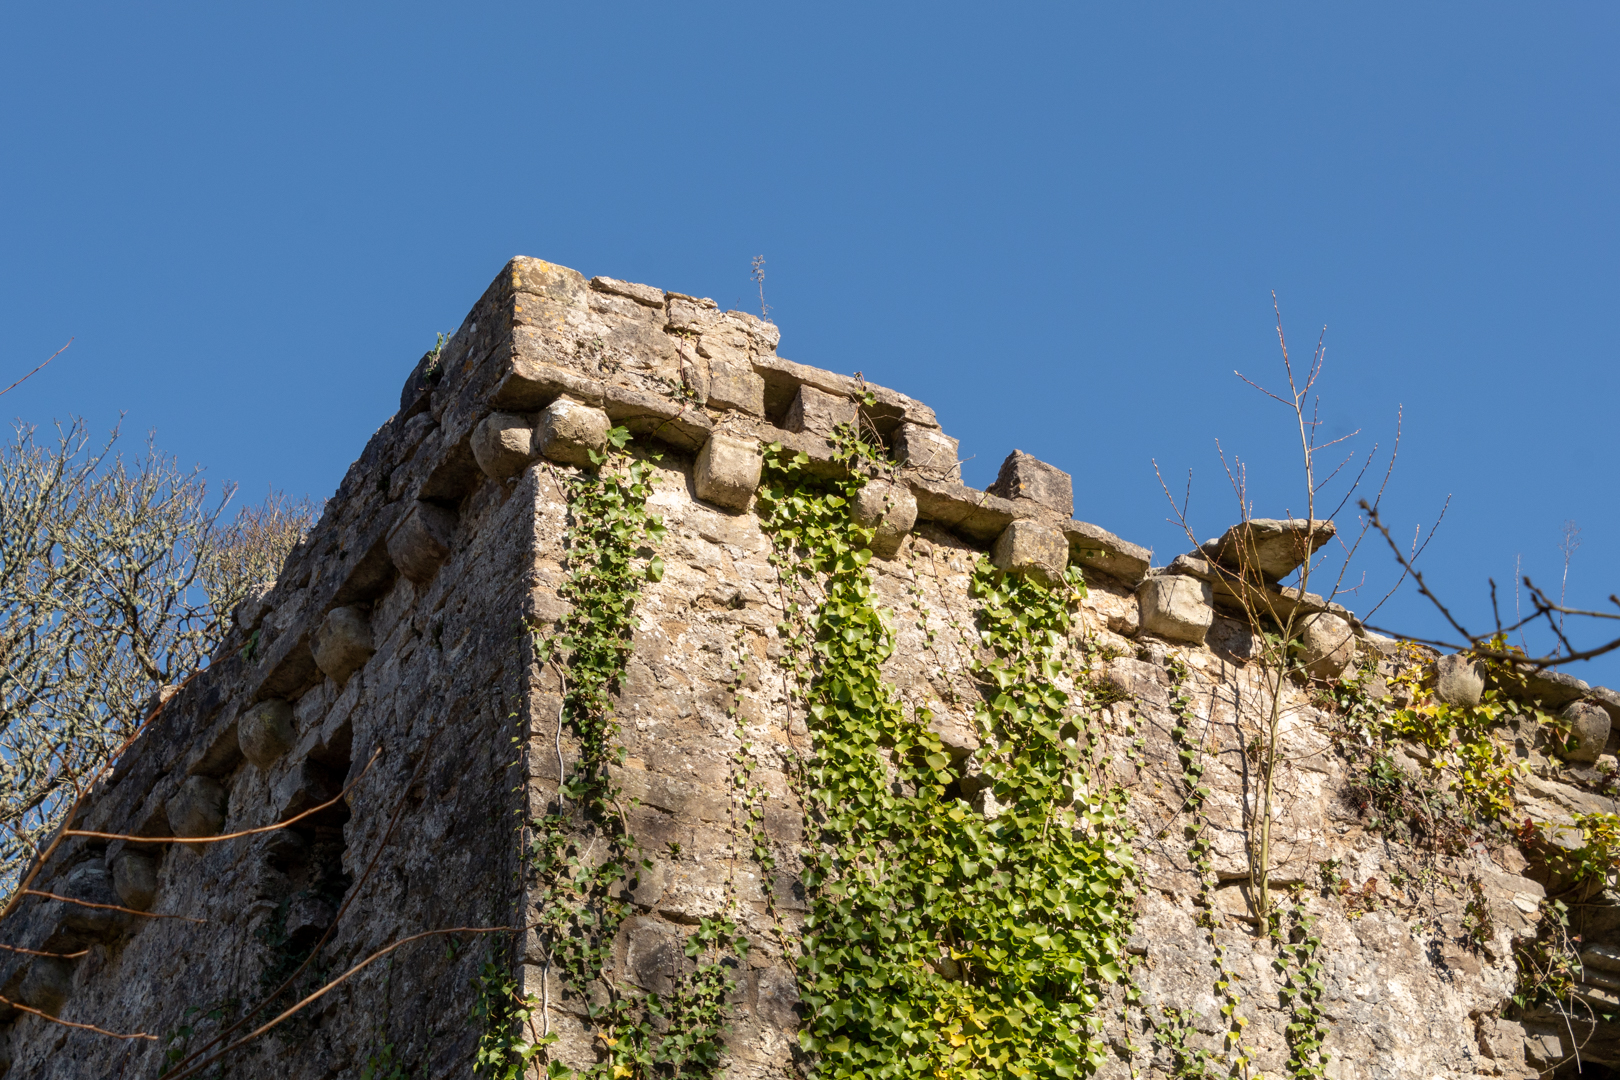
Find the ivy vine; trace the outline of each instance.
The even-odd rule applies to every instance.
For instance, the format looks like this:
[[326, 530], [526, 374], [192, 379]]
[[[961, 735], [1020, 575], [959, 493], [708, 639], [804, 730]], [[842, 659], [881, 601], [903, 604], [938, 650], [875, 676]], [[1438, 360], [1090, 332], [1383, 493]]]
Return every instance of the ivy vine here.
[[[1217, 935], [1219, 920], [1214, 900], [1215, 878], [1212, 844], [1207, 835], [1208, 824], [1203, 808], [1211, 789], [1202, 781], [1205, 770], [1202, 739], [1193, 737], [1192, 726], [1197, 717], [1185, 687], [1189, 672], [1179, 656], [1171, 655], [1167, 667], [1171, 678], [1170, 707], [1174, 720], [1171, 731], [1181, 766], [1186, 793], [1182, 808], [1186, 815], [1183, 832], [1188, 844], [1189, 862], [1197, 880], [1198, 925], [1203, 928], [1213, 952], [1214, 986], [1224, 1031], [1224, 1048], [1229, 1058], [1231, 1076], [1249, 1077], [1250, 1056], [1242, 1042], [1248, 1019], [1239, 1010], [1243, 1000], [1235, 985], [1237, 979], [1227, 964], [1226, 952]], [[1178, 1064], [1178, 1076], [1204, 1077], [1213, 1066], [1214, 1058], [1202, 1049], [1193, 1052], [1184, 1041], [1193, 1028], [1192, 1014], [1182, 1009], [1164, 1009], [1169, 1023], [1160, 1032], [1160, 1041], [1169, 1048]]]
[[1091, 719], [1063, 686], [1072, 612], [1084, 589], [1076, 570], [1057, 589], [1006, 576], [982, 561], [973, 574], [973, 594], [980, 604], [980, 645], [971, 667], [982, 698], [975, 711], [985, 798], [977, 808], [963, 797], [963, 772], [928, 726], [928, 709], [907, 710], [881, 672], [896, 643], [890, 615], [877, 605], [869, 569], [872, 532], [852, 520], [849, 507], [874, 466], [875, 452], [848, 428], [837, 439], [846, 477], [814, 476], [804, 455], [768, 446], [758, 504], [780, 574], [798, 599], [786, 601], [781, 631], [807, 710], [811, 744], [804, 775], [807, 838], [803, 878], [812, 902], [797, 972], [807, 1013], [800, 1039], [822, 1077], [1070, 1077], [1089, 1074], [1108, 1057], [1098, 1008], [1110, 986], [1122, 981], [1135, 889], [1135, 870], [1123, 821], [1124, 794], [1092, 766]]
[[575, 737], [579, 751], [546, 814], [531, 820], [525, 860], [544, 972], [581, 1005], [595, 1030], [600, 1061], [580, 1072], [545, 1054], [557, 1035], [549, 1031], [549, 1003], [521, 996], [507, 964], [488, 962], [476, 982], [475, 1018], [483, 1029], [475, 1061], [479, 1075], [504, 1080], [521, 1080], [532, 1061], [545, 1060], [546, 1076], [622, 1080], [713, 1076], [723, 1052], [724, 998], [732, 987], [731, 966], [746, 955], [747, 944], [728, 915], [704, 920], [684, 941], [690, 969], [676, 974], [671, 993], [630, 993], [608, 970], [617, 933], [631, 912], [640, 872], [650, 867], [629, 827], [623, 794], [609, 772], [626, 758], [612, 699], [632, 649], [635, 604], [643, 581], [662, 577], [662, 559], [640, 554], [664, 536], [664, 524], [645, 507], [653, 488], [655, 455], [628, 453], [629, 432], [621, 427], [610, 431], [608, 452], [592, 456], [597, 469], [558, 478], [569, 505], [567, 582], [559, 594], [571, 602], [571, 610], [551, 634], [533, 631], [536, 661], [557, 671], [562, 693], [557, 744], [564, 728]]

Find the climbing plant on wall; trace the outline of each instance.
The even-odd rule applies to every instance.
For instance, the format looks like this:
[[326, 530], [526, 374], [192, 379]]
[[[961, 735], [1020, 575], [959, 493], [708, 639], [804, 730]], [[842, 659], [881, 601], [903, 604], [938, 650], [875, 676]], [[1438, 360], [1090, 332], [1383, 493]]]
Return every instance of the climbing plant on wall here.
[[[614, 940], [631, 908], [639, 871], [649, 866], [628, 824], [624, 797], [609, 770], [625, 758], [612, 698], [631, 652], [635, 606], [643, 581], [662, 577], [662, 560], [638, 554], [663, 537], [663, 523], [645, 508], [654, 483], [654, 455], [632, 456], [626, 429], [614, 428], [606, 455], [592, 455], [600, 468], [559, 478], [571, 514], [566, 537], [568, 580], [561, 594], [572, 608], [552, 633], [534, 631], [536, 658], [557, 671], [562, 699], [555, 736], [560, 772], [564, 728], [577, 741], [577, 759], [566, 773], [547, 812], [529, 823], [526, 867], [544, 976], [584, 1008], [603, 1059], [581, 1074], [615, 1080], [710, 1076], [721, 1060], [724, 998], [732, 987], [728, 958], [746, 955], [747, 944], [728, 915], [703, 920], [684, 942], [688, 968], [674, 974], [670, 993], [637, 993], [609, 971]], [[489, 964], [480, 975], [475, 1013], [483, 1028], [476, 1062], [481, 1075], [516, 1080], [556, 1038], [549, 1030], [550, 1001], [521, 997], [501, 964]], [[581, 1075], [553, 1058], [545, 1063], [548, 1077]]]
[[984, 746], [978, 758], [988, 796], [977, 808], [963, 799], [963, 773], [928, 726], [927, 709], [907, 710], [881, 671], [896, 644], [889, 618], [876, 601], [870, 569], [872, 532], [852, 519], [850, 506], [874, 466], [875, 452], [846, 427], [837, 440], [846, 477], [815, 476], [807, 456], [768, 446], [758, 506], [783, 576], [819, 599], [807, 610], [789, 611], [782, 632], [804, 651], [786, 660], [800, 675], [812, 740], [805, 776], [807, 838], [803, 878], [812, 900], [798, 970], [806, 1014], [801, 1040], [821, 1077], [1069, 1077], [1088, 1074], [1106, 1058], [1099, 1005], [1109, 985], [1121, 979], [1134, 887], [1134, 867], [1122, 824], [1123, 795], [1087, 768], [1089, 721], [1063, 686], [1070, 616], [1083, 588], [1077, 570], [1053, 587], [1007, 576], [981, 562], [972, 589], [981, 606], [981, 643], [972, 673], [982, 690], [975, 717]]

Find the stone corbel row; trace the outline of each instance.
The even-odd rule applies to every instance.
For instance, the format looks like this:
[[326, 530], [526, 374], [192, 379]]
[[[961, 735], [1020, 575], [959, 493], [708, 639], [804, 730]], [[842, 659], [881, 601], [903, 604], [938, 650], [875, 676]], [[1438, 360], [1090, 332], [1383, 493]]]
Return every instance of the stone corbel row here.
[[1151, 570], [1137, 590], [1142, 631], [1171, 640], [1203, 645], [1217, 610], [1242, 618], [1252, 615], [1280, 623], [1298, 615], [1305, 664], [1312, 675], [1326, 679], [1337, 678], [1354, 659], [1357, 639], [1366, 632], [1349, 610], [1314, 593], [1280, 585], [1280, 580], [1295, 570], [1335, 534], [1332, 521], [1255, 519], [1237, 524], [1220, 537], [1206, 542], [1193, 552], [1177, 556], [1168, 567]]

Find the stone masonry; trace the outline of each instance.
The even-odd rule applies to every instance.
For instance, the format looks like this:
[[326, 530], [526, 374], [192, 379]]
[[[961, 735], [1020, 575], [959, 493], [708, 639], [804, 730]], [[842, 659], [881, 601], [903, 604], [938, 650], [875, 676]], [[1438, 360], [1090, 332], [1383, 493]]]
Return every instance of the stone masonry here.
[[[834, 472], [833, 426], [856, 420], [883, 439], [901, 470], [852, 510], [879, 531], [870, 571], [884, 607], [920, 613], [894, 622], [900, 640], [885, 674], [909, 709], [927, 706], [951, 754], [968, 761], [978, 749], [967, 670], [976, 639], [968, 578], [979, 559], [1051, 581], [1078, 565], [1091, 591], [1083, 609], [1095, 677], [1115, 689], [1110, 711], [1133, 711], [1147, 743], [1142, 769], [1115, 758], [1130, 793], [1143, 884], [1133, 941], [1147, 1015], [1174, 1004], [1199, 1015], [1196, 1038], [1220, 1046], [1211, 950], [1192, 901], [1199, 889], [1175, 824], [1182, 802], [1169, 692], [1171, 660], [1183, 663], [1207, 758], [1220, 942], [1241, 985], [1256, 1070], [1281, 1077], [1287, 1051], [1273, 955], [1251, 916], [1242, 808], [1255, 780], [1246, 750], [1266, 713], [1256, 647], [1223, 559], [1259, 551], [1254, 588], [1274, 608], [1304, 612], [1311, 674], [1332, 679], [1359, 656], [1393, 672], [1394, 643], [1367, 632], [1346, 609], [1280, 583], [1292, 568], [1278, 537], [1327, 538], [1322, 523], [1256, 521], [1156, 568], [1149, 551], [1075, 517], [1075, 486], [1062, 470], [1014, 450], [990, 492], [961, 484], [956, 444], [925, 404], [894, 391], [778, 357], [776, 326], [705, 300], [518, 257], [505, 267], [442, 350], [409, 373], [397, 413], [380, 427], [271, 588], [244, 605], [210, 665], [178, 688], [69, 825], [108, 836], [69, 837], [33, 878], [31, 889], [105, 906], [28, 895], [0, 926], [0, 1072], [27, 1078], [154, 1077], [184, 1025], [216, 1008], [229, 1017], [287, 974], [286, 959], [330, 932], [321, 964], [334, 975], [390, 943], [432, 930], [469, 929], [405, 945], [229, 1059], [227, 1076], [356, 1080], [386, 1047], [408, 1076], [472, 1076], [472, 984], [497, 929], [533, 923], [519, 863], [523, 820], [544, 812], [578, 746], [557, 728], [562, 689], [555, 669], [536, 664], [530, 638], [565, 615], [567, 505], [559, 478], [589, 464], [614, 424], [662, 450], [650, 510], [664, 517], [663, 577], [642, 587], [632, 654], [616, 694], [627, 754], [614, 773], [648, 859], [607, 972], [621, 986], [661, 992], [685, 961], [681, 943], [701, 919], [731, 910], [754, 944], [728, 1008], [726, 1076], [803, 1076], [792, 950], [808, 906], [797, 873], [804, 815], [789, 778], [811, 738], [780, 669], [782, 603], [769, 542], [751, 508], [765, 444], [779, 442]], [[1319, 699], [1304, 685], [1286, 689], [1274, 881], [1312, 884], [1333, 864], [1363, 905], [1307, 889], [1322, 939], [1332, 1078], [1569, 1076], [1576, 1040], [1588, 1071], [1619, 1065], [1620, 971], [1620, 909], [1604, 896], [1583, 913], [1583, 1017], [1510, 1016], [1514, 940], [1532, 935], [1548, 881], [1512, 846], [1422, 860], [1370, 830], [1344, 795], [1347, 771]], [[1571, 719], [1573, 751], [1522, 740], [1524, 813], [1545, 825], [1569, 824], [1573, 811], [1608, 811], [1620, 696], [1563, 675], [1536, 676], [1529, 691]], [[559, 1060], [589, 1065], [598, 1052], [584, 1006], [547, 983], [537, 944], [519, 933], [512, 958], [522, 991], [541, 1000]], [[774, 918], [739, 828], [733, 776], [744, 738], [767, 796], [764, 826], [777, 854]], [[1491, 929], [1483, 948], [1460, 945], [1468, 880], [1481, 881]], [[1432, 656], [1441, 694], [1479, 697], [1482, 681], [1464, 662]], [[160, 841], [250, 832], [331, 802], [291, 826], [198, 845]], [[1429, 874], [1421, 899], [1391, 883], [1422, 862]], [[1170, 1056], [1137, 1057], [1145, 1076], [1171, 1076]], [[1105, 1020], [1116, 1048], [1152, 1040]], [[48, 1018], [159, 1039], [118, 1039]]]

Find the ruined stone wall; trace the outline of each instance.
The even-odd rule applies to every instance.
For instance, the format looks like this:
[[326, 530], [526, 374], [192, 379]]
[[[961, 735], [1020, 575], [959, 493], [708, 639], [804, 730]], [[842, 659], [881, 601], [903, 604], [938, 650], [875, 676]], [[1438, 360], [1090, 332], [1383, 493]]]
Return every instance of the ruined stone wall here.
[[[1140, 877], [1131, 942], [1142, 1006], [1126, 1010], [1116, 988], [1103, 1023], [1115, 1055], [1099, 1075], [1192, 1076], [1154, 1032], [1175, 1008], [1194, 1018], [1186, 1039], [1227, 1061], [1215, 945], [1237, 988], [1253, 1075], [1286, 1076], [1288, 1022], [1275, 944], [1256, 932], [1243, 811], [1257, 780], [1252, 744], [1270, 704], [1256, 642], [1215, 543], [1152, 568], [1150, 552], [1074, 516], [1068, 475], [1015, 451], [988, 493], [961, 485], [955, 444], [925, 405], [899, 393], [776, 357], [777, 328], [707, 301], [520, 258], [508, 265], [437, 356], [424, 357], [407, 379], [399, 412], [379, 430], [272, 587], [244, 605], [209, 668], [182, 685], [69, 825], [84, 833], [207, 838], [265, 827], [344, 796], [289, 827], [196, 845], [74, 834], [39, 869], [30, 888], [111, 908], [28, 895], [0, 932], [0, 978], [9, 1076], [156, 1076], [166, 1052], [194, 1047], [264, 996], [317, 939], [326, 978], [415, 933], [469, 928], [405, 945], [230, 1058], [229, 1076], [322, 1077], [470, 1075], [480, 1030], [473, 981], [489, 959], [514, 973], [559, 1061], [588, 1066], [604, 1051], [590, 1013], [610, 988], [572, 997], [550, 972], [524, 851], [582, 750], [563, 720], [563, 666], [538, 662], [533, 645], [570, 612], [570, 478], [605, 450], [609, 425], [628, 427], [637, 453], [657, 452], [648, 507], [668, 531], [636, 556], [664, 566], [641, 585], [628, 660], [615, 691], [624, 757], [611, 768], [625, 820], [646, 859], [603, 974], [616, 993], [669, 993], [690, 965], [682, 946], [702, 920], [731, 916], [752, 944], [728, 1000], [725, 1071], [735, 1077], [800, 1075], [797, 945], [811, 901], [798, 877], [806, 814], [796, 781], [815, 736], [783, 657], [786, 592], [754, 505], [762, 444], [803, 452], [812, 471], [839, 474], [834, 427], [859, 421], [899, 467], [879, 502], [853, 510], [877, 528], [869, 570], [897, 640], [883, 673], [910, 716], [928, 709], [974, 814], [996, 814], [994, 799], [970, 783], [981, 748], [970, 663], [980, 644], [968, 578], [984, 556], [1009, 572], [1054, 580], [1071, 564], [1086, 575], [1074, 679], [1094, 688], [1114, 776], [1127, 787]], [[1333, 1078], [1549, 1076], [1582, 1039], [1588, 1073], [1620, 1058], [1620, 1026], [1590, 1016], [1620, 1011], [1620, 921], [1602, 895], [1582, 908], [1585, 1018], [1513, 1014], [1514, 940], [1533, 936], [1550, 875], [1508, 842], [1446, 855], [1411, 850], [1376, 830], [1347, 794], [1355, 766], [1334, 736], [1343, 729], [1318, 684], [1285, 685], [1274, 882], [1301, 885], [1320, 945]], [[1615, 808], [1606, 783], [1609, 718], [1620, 698], [1563, 676], [1542, 676], [1515, 691], [1578, 717], [1573, 752], [1525, 731], [1520, 809], [1545, 825]], [[1273, 566], [1258, 587], [1270, 610], [1310, 612], [1341, 635], [1316, 649], [1316, 670], [1334, 677], [1362, 663], [1381, 680], [1398, 670], [1394, 644], [1364, 632], [1345, 609], [1280, 586]], [[1201, 882], [1184, 834], [1188, 802], [1181, 723], [1205, 766], [1209, 881]], [[755, 806], [776, 865], [764, 882], [747, 822]], [[61, 1024], [16, 1006], [119, 1033], [151, 1032], [158, 1040], [127, 1040]], [[577, 820], [573, 832], [589, 863], [593, 832]]]

